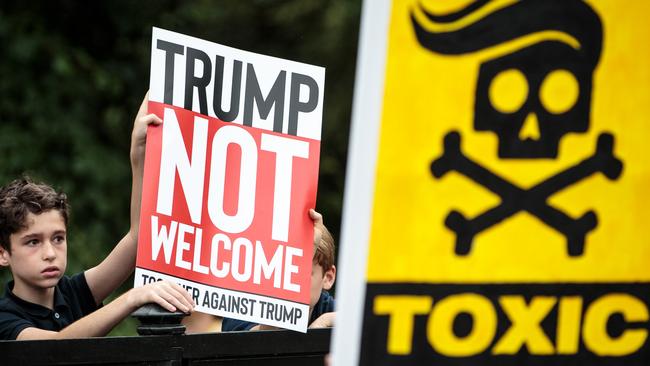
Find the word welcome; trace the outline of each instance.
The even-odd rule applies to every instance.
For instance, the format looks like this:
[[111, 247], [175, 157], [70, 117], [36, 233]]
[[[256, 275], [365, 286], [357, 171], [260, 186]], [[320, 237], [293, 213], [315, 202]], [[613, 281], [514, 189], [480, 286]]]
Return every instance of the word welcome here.
[[[151, 219], [151, 233], [152, 243], [151, 260], [159, 260], [161, 253], [166, 264], [173, 263], [177, 267], [203, 274], [210, 274], [216, 278], [225, 278], [230, 276], [237, 282], [248, 282], [252, 278], [254, 283], [260, 285], [262, 278], [273, 281], [273, 287], [295, 292], [300, 292], [300, 284], [293, 282], [293, 275], [298, 272], [297, 259], [303, 256], [302, 249], [278, 244], [270, 259], [266, 256], [262, 243], [258, 240], [252, 241], [244, 237], [238, 237], [231, 241], [230, 237], [222, 233], [215, 234], [210, 240], [209, 255], [202, 257], [203, 235], [203, 230], [190, 225], [174, 221], [168, 226], [160, 224], [158, 217], [154, 215]], [[189, 253], [191, 260], [185, 259]], [[205, 257], [209, 258], [206, 263]]]

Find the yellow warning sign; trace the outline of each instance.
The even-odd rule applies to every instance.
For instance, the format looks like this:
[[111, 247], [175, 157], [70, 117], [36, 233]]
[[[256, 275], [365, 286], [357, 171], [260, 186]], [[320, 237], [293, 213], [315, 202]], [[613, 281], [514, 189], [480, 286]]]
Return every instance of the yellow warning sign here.
[[[470, 1], [394, 0], [388, 13], [383, 92], [378, 122], [378, 142], [369, 228], [364, 307], [358, 363], [364, 365], [450, 364], [459, 365], [539, 365], [608, 364], [647, 365], [650, 361], [648, 341], [650, 313], [650, 206], [646, 199], [650, 191], [650, 60], [650, 2], [609, 0]], [[382, 23], [381, 14], [374, 20], [368, 11], [363, 21]]]
[[650, 232], [647, 228], [650, 206], [645, 201], [650, 185], [650, 143], [650, 34], [645, 17], [650, 8], [646, 2], [593, 1], [533, 2], [494, 1], [456, 21], [432, 16], [436, 2], [394, 1], [391, 13], [383, 110], [377, 168], [368, 275], [368, 281], [468, 282], [629, 281], [650, 281]]

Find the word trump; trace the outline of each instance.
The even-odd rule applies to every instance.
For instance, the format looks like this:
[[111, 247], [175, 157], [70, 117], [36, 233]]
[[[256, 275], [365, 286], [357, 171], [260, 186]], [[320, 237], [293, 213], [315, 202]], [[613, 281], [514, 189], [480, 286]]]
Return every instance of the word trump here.
[[241, 51], [234, 53], [231, 48], [213, 46], [203, 50], [178, 44], [168, 40], [158, 39], [152, 50], [153, 59], [162, 66], [159, 70], [165, 73], [151, 76], [162, 81], [160, 90], [164, 91], [163, 95], [156, 95], [154, 99], [169, 105], [175, 105], [220, 119], [225, 122], [234, 122], [248, 126], [257, 127], [296, 136], [313, 137], [316, 126], [319, 130], [322, 108], [322, 93], [320, 85], [321, 73], [310, 68], [303, 69], [285, 60], [280, 64], [274, 64], [271, 58], [259, 59], [252, 54]]
[[[524, 348], [532, 355], [570, 355], [579, 353], [581, 341], [587, 351], [599, 356], [623, 356], [635, 353], [645, 344], [648, 336], [648, 329], [639, 328], [639, 323], [647, 324], [649, 317], [647, 305], [637, 297], [623, 293], [607, 293], [588, 303], [582, 296], [534, 296], [527, 301], [523, 295], [500, 295], [496, 301], [475, 293], [460, 293], [437, 300], [430, 296], [408, 295], [379, 295], [374, 298], [373, 313], [377, 316], [388, 316], [387, 353], [394, 355], [407, 355], [411, 354], [414, 337], [420, 336], [414, 332], [415, 317], [426, 316], [426, 339], [434, 352], [447, 357], [469, 357], [488, 352], [494, 355], [516, 355]], [[463, 316], [471, 318], [468, 333], [458, 334], [455, 322]], [[498, 332], [499, 316], [503, 312], [510, 322], [505, 332]], [[611, 334], [610, 327], [615, 318], [622, 325], [620, 331]], [[550, 329], [542, 325], [547, 317], [553, 317]], [[555, 334], [550, 338], [548, 333]]]

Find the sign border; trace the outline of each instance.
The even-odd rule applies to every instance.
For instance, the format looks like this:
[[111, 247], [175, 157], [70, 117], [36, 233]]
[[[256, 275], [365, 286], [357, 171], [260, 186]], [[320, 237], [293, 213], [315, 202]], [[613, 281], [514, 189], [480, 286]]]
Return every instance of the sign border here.
[[392, 2], [388, 0], [363, 1], [362, 10], [355, 84], [345, 187], [339, 258], [339, 285], [337, 289], [337, 325], [333, 330], [332, 353], [333, 365], [357, 365], [359, 361], [365, 295], [367, 258], [374, 192], [379, 135], [382, 113], [384, 90], [385, 69], [389, 24]]

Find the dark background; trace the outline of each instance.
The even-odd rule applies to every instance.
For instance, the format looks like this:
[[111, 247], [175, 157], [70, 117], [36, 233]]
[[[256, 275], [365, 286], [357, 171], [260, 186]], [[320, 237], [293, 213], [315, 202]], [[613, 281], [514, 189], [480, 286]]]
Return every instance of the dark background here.
[[[155, 26], [245, 50], [326, 67], [323, 127], [317, 209], [324, 214], [326, 224], [337, 239], [339, 232], [361, 0], [347, 0], [127, 1], [83, 2], [69, 1], [4, 1], [0, 3], [0, 184], [3, 185], [25, 173], [37, 180], [46, 182], [67, 193], [72, 207], [68, 244], [68, 275], [89, 268], [105, 257], [128, 229], [130, 188], [129, 145], [133, 118], [149, 83], [151, 28]], [[129, 320], [122, 323], [112, 334], [117, 335], [134, 334], [133, 321]], [[8, 269], [0, 269], [0, 278], [3, 284], [11, 277]], [[118, 294], [132, 286], [132, 281], [128, 281]]]

